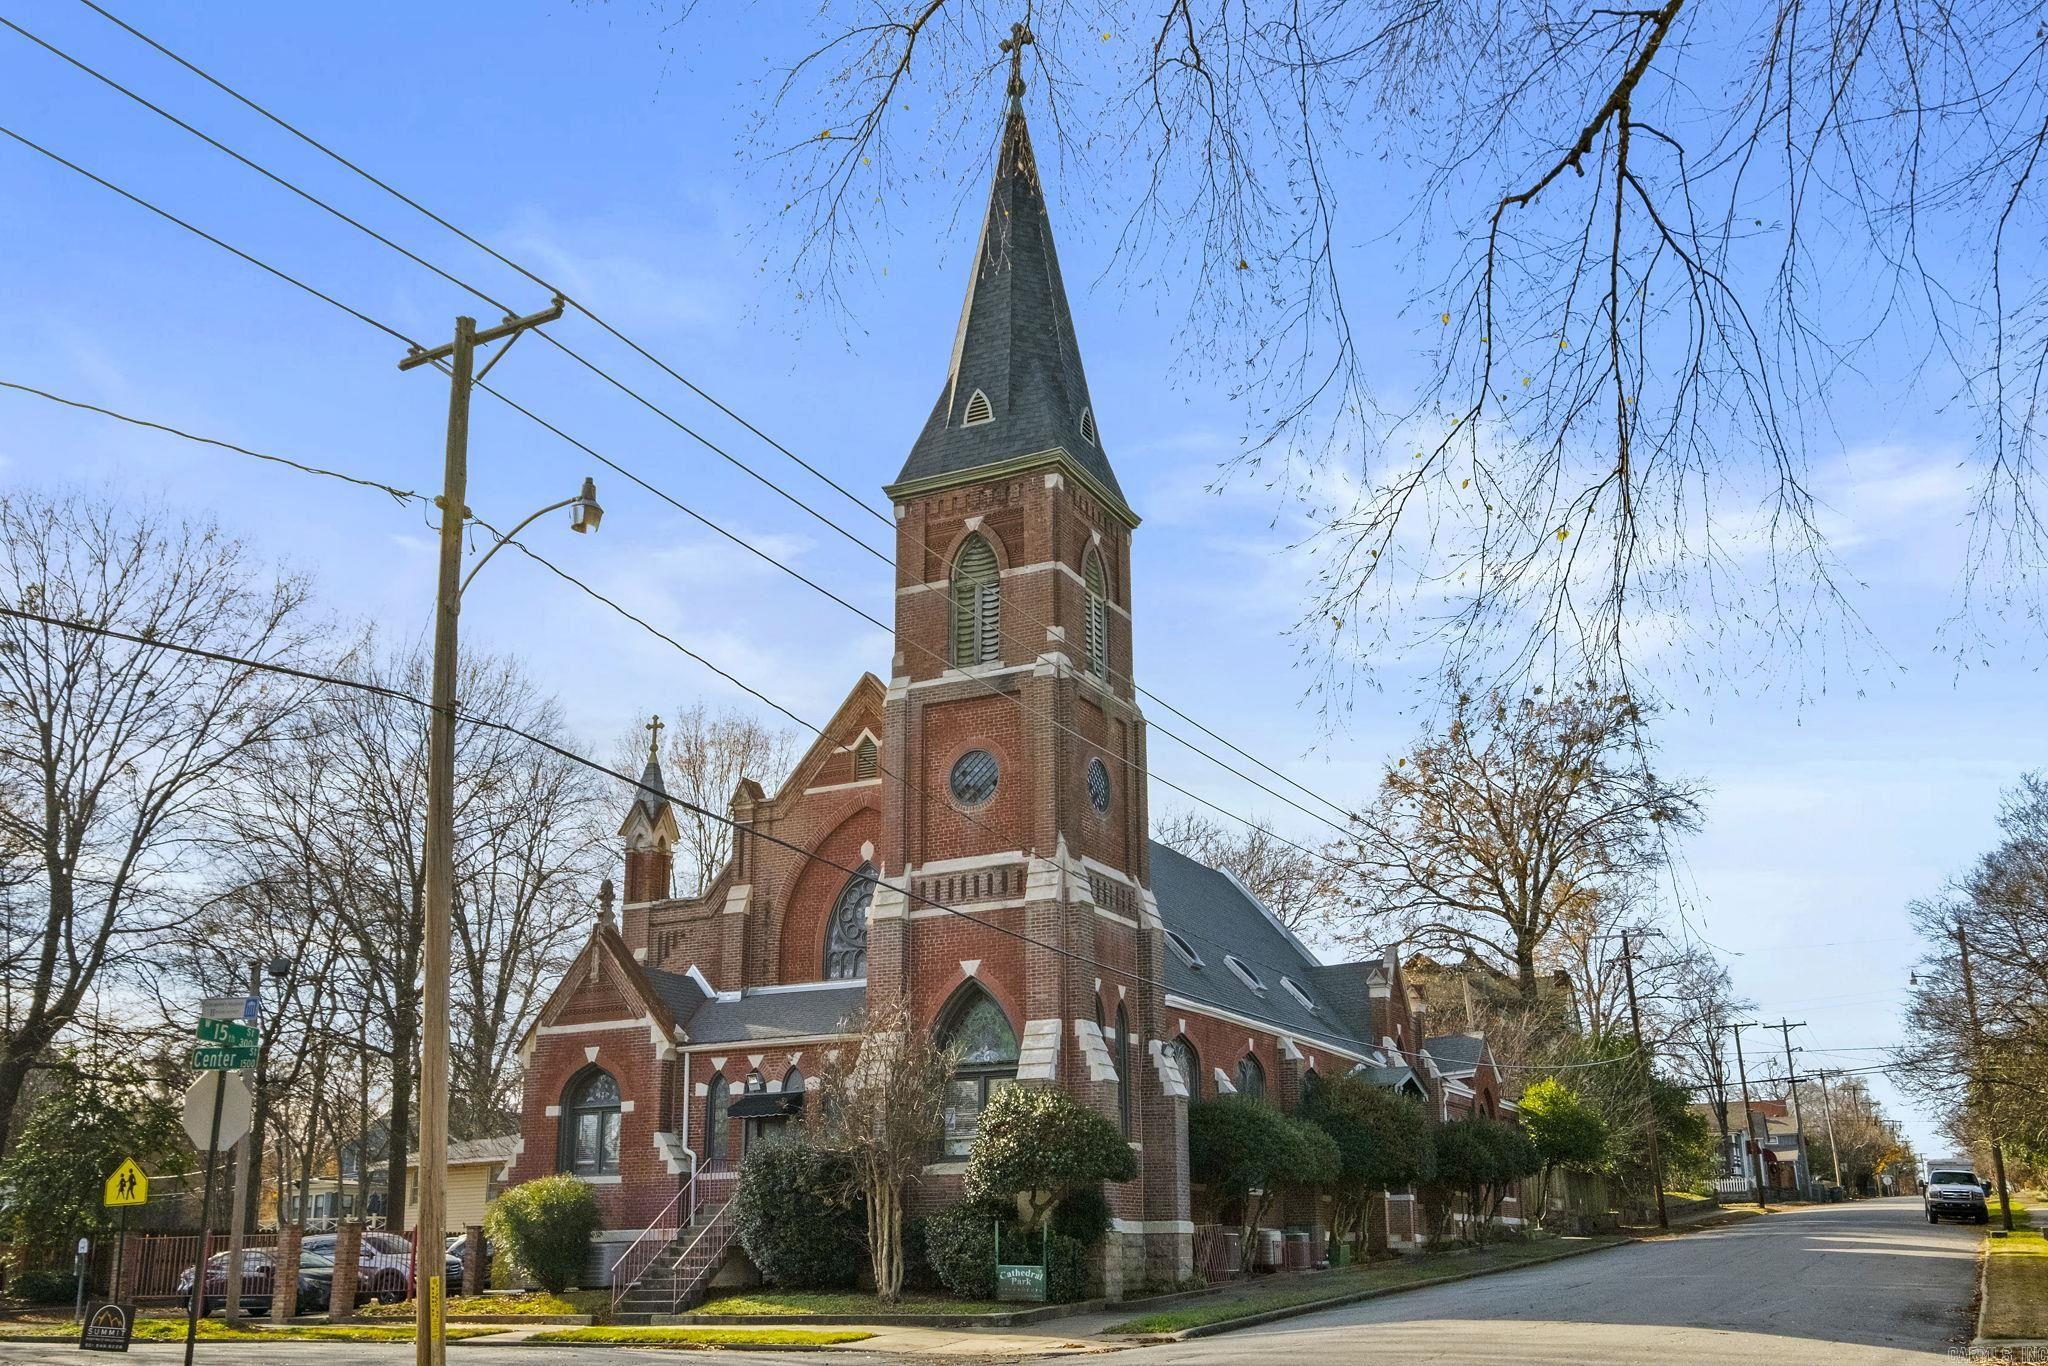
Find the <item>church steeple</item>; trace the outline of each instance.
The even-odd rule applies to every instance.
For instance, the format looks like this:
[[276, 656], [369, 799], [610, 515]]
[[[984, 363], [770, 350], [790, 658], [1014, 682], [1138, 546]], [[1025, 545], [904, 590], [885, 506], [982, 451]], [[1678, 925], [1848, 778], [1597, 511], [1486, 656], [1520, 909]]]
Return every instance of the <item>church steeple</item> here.
[[625, 900], [629, 909], [671, 896], [673, 850], [681, 831], [667, 796], [659, 760], [659, 735], [664, 725], [656, 715], [646, 727], [650, 735], [648, 754], [639, 787], [618, 832], [625, 845]]
[[1022, 47], [1034, 39], [1021, 23], [1004, 46], [1013, 63], [1003, 130], [987, 209], [944, 387], [890, 494], [897, 498], [1060, 457], [1127, 521], [1134, 521], [1103, 448], [1098, 417], [1093, 410], [1023, 108]]

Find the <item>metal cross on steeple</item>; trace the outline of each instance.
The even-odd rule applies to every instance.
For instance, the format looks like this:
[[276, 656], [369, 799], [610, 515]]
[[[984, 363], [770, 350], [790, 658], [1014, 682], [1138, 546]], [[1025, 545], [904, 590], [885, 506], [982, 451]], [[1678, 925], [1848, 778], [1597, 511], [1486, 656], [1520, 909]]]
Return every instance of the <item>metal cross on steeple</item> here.
[[999, 46], [1001, 51], [1010, 55], [1011, 71], [1007, 89], [1013, 111], [1021, 110], [1021, 101], [1025, 88], [1021, 70], [1024, 46], [1035, 43], [1035, 37], [1025, 22], [1013, 23], [1011, 37], [1002, 41]]
[[650, 721], [644, 728], [650, 732], [650, 743], [649, 756], [651, 760], [658, 757], [659, 732], [666, 727], [657, 714], [652, 717]]

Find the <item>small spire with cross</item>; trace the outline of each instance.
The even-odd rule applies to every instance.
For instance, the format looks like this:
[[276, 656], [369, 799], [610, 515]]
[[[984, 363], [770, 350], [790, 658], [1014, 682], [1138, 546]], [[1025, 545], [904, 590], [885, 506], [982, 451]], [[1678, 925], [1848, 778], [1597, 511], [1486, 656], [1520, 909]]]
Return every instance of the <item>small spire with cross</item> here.
[[1010, 98], [1011, 112], [1021, 112], [1021, 101], [1026, 89], [1022, 74], [1023, 47], [1034, 44], [1036, 40], [1027, 23], [1020, 21], [1013, 24], [1010, 38], [1003, 40], [999, 46], [1001, 51], [1009, 55], [1011, 68], [1007, 91]]
[[650, 734], [649, 752], [649, 760], [654, 762], [658, 757], [659, 732], [666, 727], [658, 715], [653, 715], [649, 723], [644, 727]]

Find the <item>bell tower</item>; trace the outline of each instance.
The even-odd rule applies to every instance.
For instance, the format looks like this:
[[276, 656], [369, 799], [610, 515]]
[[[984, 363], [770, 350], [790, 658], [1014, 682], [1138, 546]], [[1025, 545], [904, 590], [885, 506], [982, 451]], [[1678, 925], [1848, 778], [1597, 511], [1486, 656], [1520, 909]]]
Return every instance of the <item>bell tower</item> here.
[[1141, 1178], [1108, 1193], [1120, 1220], [1177, 1231], [1160, 1250], [1142, 1235], [1104, 1270], [1115, 1277], [1134, 1255], [1158, 1261], [1161, 1273], [1185, 1270], [1185, 1092], [1155, 1057], [1168, 1033], [1159, 986], [1163, 940], [1149, 884], [1145, 727], [1132, 682], [1131, 535], [1138, 524], [1110, 464], [1083, 365], [1022, 102], [1022, 55], [1033, 36], [1019, 23], [1004, 47], [1012, 59], [1008, 101], [985, 215], [943, 385], [898, 477], [888, 488], [897, 525], [896, 648], [885, 706], [886, 770], [907, 780], [887, 785], [879, 858], [884, 876], [870, 910], [869, 999], [904, 999], [932, 1019], [971, 981], [998, 1002], [1020, 1036], [1019, 1082], [1065, 1088], [1123, 1125], [1140, 1152]]

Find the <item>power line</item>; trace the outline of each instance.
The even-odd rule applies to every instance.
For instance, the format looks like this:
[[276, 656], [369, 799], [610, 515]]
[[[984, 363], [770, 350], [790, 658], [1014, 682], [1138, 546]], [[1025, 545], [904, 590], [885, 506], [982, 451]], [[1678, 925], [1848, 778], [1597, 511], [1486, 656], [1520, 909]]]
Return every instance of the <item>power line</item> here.
[[[345, 677], [295, 665], [253, 659], [95, 623], [71, 620], [0, 604], [0, 615], [49, 627], [112, 639], [143, 647], [294, 678], [321, 685], [365, 692], [426, 710], [434, 709], [430, 701], [398, 688], [365, 679]], [[663, 800], [738, 833], [743, 825], [730, 816], [645, 785], [637, 778], [589, 758], [557, 742], [504, 721], [462, 709], [458, 703], [455, 718], [462, 723], [514, 736], [569, 762], [627, 784], [637, 792]], [[1166, 992], [1172, 989], [1163, 979], [1148, 977], [1001, 925], [915, 891], [907, 877], [901, 890], [905, 897], [988, 930], [1102, 972]], [[745, 832], [811, 863], [819, 864], [853, 878], [861, 871], [752, 826]], [[1277, 1037], [1306, 1038], [1299, 1026], [1232, 1006], [1232, 1012], [1272, 1028]], [[1365, 1044], [1367, 1050], [1377, 1054], [1379, 1049]]]
[[[922, 643], [899, 636], [884, 622], [813, 580], [711, 522], [638, 475], [542, 419], [488, 384], [478, 382], [476, 386], [590, 455], [628, 479], [731, 538], [746, 544], [753, 553], [884, 631], [935, 660], [946, 664], [945, 658]], [[2, 126], [0, 131], [144, 208], [268, 272], [273, 275], [400, 340], [415, 353], [425, 349], [419, 342], [339, 301], [303, 281], [265, 263], [159, 207]], [[1111, 756], [1140, 779], [1152, 779], [1195, 802], [1347, 874], [1354, 870], [1325, 852], [1284, 836], [1151, 770], [1127, 755]], [[962, 677], [977, 682], [989, 695], [1006, 700], [1092, 748], [1094, 742], [1067, 724], [1025, 701], [1021, 696], [1003, 691], [990, 679], [970, 672]], [[1148, 726], [1269, 794], [1271, 790], [1155, 721]]]
[[[516, 539], [506, 539], [488, 522], [472, 513], [470, 520], [594, 600], [806, 730], [824, 738], [826, 730], [636, 614], [629, 609]], [[424, 495], [401, 490], [373, 481], [238, 445], [0, 379], [0, 386], [20, 390], [69, 406], [303, 472], [385, 492], [395, 498], [433, 505]], [[1285, 976], [1289, 966], [1251, 957], [1239, 949], [1190, 930], [1177, 932]], [[927, 803], [942, 802], [933, 791], [884, 766], [879, 770], [908, 790], [914, 789]], [[971, 811], [959, 811], [960, 816], [1000, 841], [1007, 838]], [[1049, 862], [1043, 856], [1029, 855], [1041, 862]]]
[[[894, 530], [893, 520], [766, 432], [754, 423], [707, 391], [598, 314], [583, 301], [471, 234], [280, 116], [255, 100], [235, 89], [199, 66], [141, 31], [91, 0], [80, 0], [91, 10], [259, 115], [390, 195], [464, 241], [531, 281], [561, 297], [600, 328], [743, 427], [749, 432], [840, 494], [855, 506]], [[1127, 674], [1122, 677], [1139, 694], [1163, 707], [1213, 740], [1225, 746], [1245, 760], [1337, 813], [1339, 817], [1349, 820], [1353, 814], [1351, 809], [1332, 800], [1246, 750], [1139, 683], [1133, 675]], [[687, 433], [728, 459], [733, 459], [715, 445], [568, 348], [548, 334], [542, 333], [545, 339], [672, 422]], [[1167, 730], [1169, 737], [1234, 773], [1229, 767]], [[877, 553], [842, 528], [836, 528], [872, 553]], [[799, 503], [806, 511], [836, 527], [807, 505]], [[1275, 798], [1303, 808], [1261, 786]], [[471, 285], [456, 281], [471, 292], [478, 293]], [[86, 71], [92, 69], [67, 56], [72, 61]], [[452, 279], [438, 268], [428, 265], [436, 273]], [[404, 254], [417, 260], [411, 253], [395, 247]], [[1327, 819], [1303, 810], [1316, 819]], [[1251, 782], [1244, 774], [1233, 774]], [[926, 544], [922, 547], [928, 551], [933, 548]], [[752, 474], [750, 467], [739, 465]], [[1347, 833], [1340, 825], [1340, 833]]]

